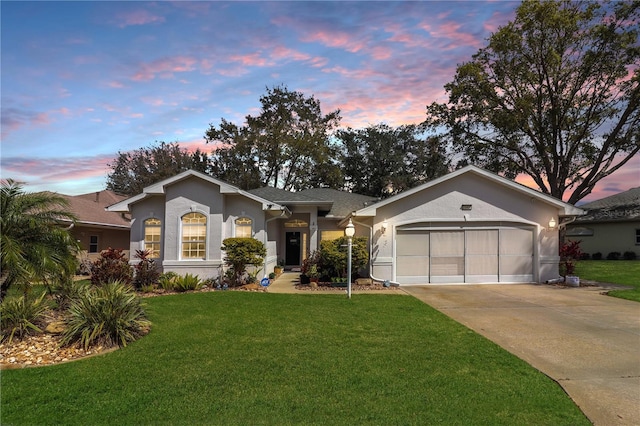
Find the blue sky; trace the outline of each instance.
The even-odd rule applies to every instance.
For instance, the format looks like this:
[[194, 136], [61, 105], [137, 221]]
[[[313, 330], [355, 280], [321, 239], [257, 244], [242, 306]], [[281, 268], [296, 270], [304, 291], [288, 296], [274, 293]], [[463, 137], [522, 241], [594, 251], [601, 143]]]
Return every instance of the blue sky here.
[[[71, 195], [104, 189], [109, 166], [119, 151], [128, 151], [151, 145], [154, 141], [179, 142], [183, 147], [211, 149], [202, 138], [210, 123], [219, 124], [222, 117], [241, 125], [246, 114], [258, 114], [259, 97], [270, 87], [280, 84], [320, 99], [324, 113], [340, 108], [343, 126], [361, 127], [382, 122], [392, 125], [421, 122], [425, 117], [425, 106], [434, 101], [445, 102], [444, 84], [452, 80], [456, 65], [468, 60], [485, 42], [490, 33], [513, 18], [518, 2], [502, 1], [441, 2], [435, 1], [405, 2], [144, 2], [53, 2], [1, 1], [1, 176], [27, 182], [27, 190], [51, 190]], [[639, 158], [597, 186], [589, 201], [639, 185]]]

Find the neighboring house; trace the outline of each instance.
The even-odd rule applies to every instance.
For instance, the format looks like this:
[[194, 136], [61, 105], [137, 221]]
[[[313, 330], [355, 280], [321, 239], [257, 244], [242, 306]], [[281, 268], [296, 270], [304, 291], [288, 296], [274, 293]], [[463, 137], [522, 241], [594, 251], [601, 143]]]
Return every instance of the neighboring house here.
[[[252, 237], [264, 242], [268, 252], [263, 273], [271, 272], [280, 258], [290, 270], [298, 268], [306, 257], [319, 247], [321, 240], [341, 237], [348, 220], [352, 219], [356, 227], [356, 235], [369, 237], [372, 275], [375, 279], [395, 281], [403, 284], [456, 283], [541, 282], [558, 276], [558, 227], [584, 211], [556, 199], [473, 166], [470, 166], [382, 201], [370, 197], [324, 188], [310, 189], [294, 193], [274, 188], [263, 188], [245, 191], [199, 172], [187, 171], [144, 189], [143, 193], [110, 206], [108, 211], [132, 214], [130, 250], [149, 249], [153, 251], [164, 271], [196, 273], [203, 278], [219, 276], [223, 262], [222, 241], [229, 237]], [[549, 228], [551, 218], [558, 225]]]
[[640, 258], [640, 186], [624, 192], [579, 206], [588, 213], [584, 216], [577, 218], [575, 222], [567, 226], [566, 237], [570, 240], [581, 240], [580, 247], [582, 251], [591, 255], [599, 252], [605, 259], [609, 253], [616, 252], [622, 255], [626, 252], [632, 252]]
[[70, 232], [79, 243], [82, 250], [80, 254], [81, 258], [87, 258], [92, 261], [99, 257], [100, 252], [110, 247], [124, 250], [129, 255], [130, 226], [129, 215], [117, 212], [110, 212], [105, 210], [108, 206], [121, 201], [126, 198], [108, 190], [74, 196], [59, 194], [69, 202], [69, 211], [75, 215], [77, 219]]

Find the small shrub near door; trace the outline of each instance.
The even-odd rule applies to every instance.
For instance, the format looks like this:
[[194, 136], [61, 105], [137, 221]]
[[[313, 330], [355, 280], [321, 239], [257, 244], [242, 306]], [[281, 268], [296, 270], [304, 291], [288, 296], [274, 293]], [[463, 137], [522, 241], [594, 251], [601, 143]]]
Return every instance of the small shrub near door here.
[[[262, 266], [265, 257], [267, 253], [265, 246], [262, 242], [253, 238], [228, 238], [223, 241], [222, 249], [225, 253], [224, 261], [229, 267], [228, 272], [230, 272], [230, 281], [232, 286], [237, 286], [245, 284], [245, 276], [247, 273], [247, 266], [251, 266], [258, 267]], [[247, 278], [253, 277], [257, 276], [258, 271], [254, 271]]]

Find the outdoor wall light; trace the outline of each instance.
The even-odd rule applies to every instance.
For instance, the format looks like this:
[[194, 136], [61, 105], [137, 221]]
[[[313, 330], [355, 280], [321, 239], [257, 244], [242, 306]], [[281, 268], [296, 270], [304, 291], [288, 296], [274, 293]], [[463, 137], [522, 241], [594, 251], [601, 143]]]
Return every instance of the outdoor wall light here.
[[555, 219], [552, 217], [549, 221], [548, 225], [548, 229], [552, 230], [556, 228], [557, 223]]
[[383, 235], [388, 227], [388, 223], [386, 219], [382, 222], [381, 227], [381, 232]]

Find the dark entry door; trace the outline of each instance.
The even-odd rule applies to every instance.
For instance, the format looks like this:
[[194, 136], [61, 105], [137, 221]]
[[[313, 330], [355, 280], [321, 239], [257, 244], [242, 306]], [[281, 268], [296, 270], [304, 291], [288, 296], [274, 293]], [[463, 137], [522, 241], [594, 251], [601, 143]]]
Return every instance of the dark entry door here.
[[286, 232], [286, 245], [285, 249], [286, 253], [285, 256], [286, 266], [295, 266], [300, 265], [300, 258], [301, 250], [300, 252], [301, 242], [300, 243], [301, 236], [301, 232]]

